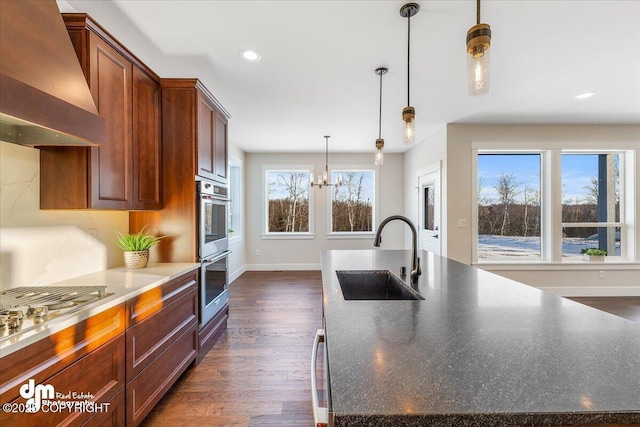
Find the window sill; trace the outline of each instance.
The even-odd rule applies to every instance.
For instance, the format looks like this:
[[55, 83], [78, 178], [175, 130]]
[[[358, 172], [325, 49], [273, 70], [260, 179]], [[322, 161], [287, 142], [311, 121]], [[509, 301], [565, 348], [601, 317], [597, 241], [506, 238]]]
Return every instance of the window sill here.
[[375, 233], [371, 232], [346, 232], [342, 233], [331, 233], [327, 234], [327, 239], [345, 240], [354, 239], [371, 239], [375, 238]]
[[619, 270], [638, 269], [640, 266], [640, 262], [628, 261], [620, 261], [588, 262], [576, 260], [576, 261], [553, 262], [543, 261], [519, 262], [476, 262], [471, 265], [489, 271], [500, 271], [553, 270]]
[[270, 233], [261, 235], [262, 240], [310, 240], [315, 239], [315, 234], [311, 233]]

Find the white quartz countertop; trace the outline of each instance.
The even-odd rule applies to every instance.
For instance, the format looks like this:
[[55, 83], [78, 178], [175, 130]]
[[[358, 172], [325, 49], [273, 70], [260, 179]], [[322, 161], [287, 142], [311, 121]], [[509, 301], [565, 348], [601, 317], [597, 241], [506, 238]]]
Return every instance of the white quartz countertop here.
[[0, 341], [0, 357], [3, 357], [88, 318], [124, 302], [184, 274], [200, 267], [200, 263], [157, 263], [140, 270], [129, 270], [124, 267], [120, 267], [97, 272], [50, 284], [50, 286], [106, 286], [106, 292], [108, 296], [97, 301], [84, 305], [77, 310], [66, 313], [45, 322], [30, 330], [18, 332]]

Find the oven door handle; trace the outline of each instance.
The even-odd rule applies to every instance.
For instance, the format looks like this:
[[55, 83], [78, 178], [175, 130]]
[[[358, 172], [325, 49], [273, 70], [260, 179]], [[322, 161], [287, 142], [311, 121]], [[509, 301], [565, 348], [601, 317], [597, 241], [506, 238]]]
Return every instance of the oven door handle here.
[[311, 382], [312, 404], [313, 410], [314, 426], [319, 427], [328, 427], [328, 407], [319, 407], [319, 401], [317, 385], [317, 359], [319, 343], [324, 341], [325, 336], [324, 333], [324, 329], [318, 329], [315, 336], [312, 352], [311, 367]]
[[226, 250], [216, 255], [212, 258], [205, 258], [201, 260], [202, 265], [203, 264], [209, 264], [217, 261], [229, 255], [229, 254], [233, 252], [230, 250]]

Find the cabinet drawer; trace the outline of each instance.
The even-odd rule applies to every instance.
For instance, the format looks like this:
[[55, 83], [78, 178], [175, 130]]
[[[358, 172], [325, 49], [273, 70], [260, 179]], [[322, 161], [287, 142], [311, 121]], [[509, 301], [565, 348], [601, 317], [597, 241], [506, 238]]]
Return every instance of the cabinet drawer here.
[[137, 323], [126, 331], [127, 354], [127, 368], [126, 372], [127, 382], [135, 377], [157, 357], [162, 353], [182, 335], [186, 332], [197, 329], [198, 310], [197, 287], [191, 285], [179, 298], [171, 302], [143, 320]]
[[124, 332], [125, 328], [125, 314], [124, 303], [89, 318], [74, 325], [0, 359], [0, 399], [4, 402], [14, 401], [19, 395], [19, 387], [30, 379], [34, 379], [36, 384], [41, 384], [60, 371], [87, 354]]
[[[125, 386], [124, 358], [125, 344], [122, 334], [83, 357], [50, 378], [40, 383], [35, 381], [35, 385], [41, 384], [53, 386], [55, 396], [48, 396], [47, 400], [71, 402], [96, 402], [95, 411], [90, 405], [75, 407], [73, 409], [59, 410], [57, 405], [52, 406], [44, 405], [37, 411], [33, 413], [16, 412], [2, 414], [2, 425], [29, 426], [60, 425], [81, 426], [97, 413], [97, 407], [106, 412], [110, 411], [110, 402]], [[19, 397], [12, 402], [19, 405], [26, 403], [25, 398]]]
[[123, 388], [111, 401], [107, 412], [97, 413], [86, 422], [83, 427], [125, 427], [125, 391]]
[[164, 395], [176, 380], [188, 367], [194, 360], [197, 354], [197, 324], [193, 323], [192, 327], [180, 336], [154, 360], [136, 377], [126, 385], [127, 413], [127, 426], [137, 426]]

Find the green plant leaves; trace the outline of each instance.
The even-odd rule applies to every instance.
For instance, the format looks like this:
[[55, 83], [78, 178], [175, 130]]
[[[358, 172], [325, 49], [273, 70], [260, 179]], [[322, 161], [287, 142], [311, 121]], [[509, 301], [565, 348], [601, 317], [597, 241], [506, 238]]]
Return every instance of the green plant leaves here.
[[145, 232], [146, 226], [138, 233], [134, 234], [123, 234], [117, 230], [114, 230], [117, 237], [116, 243], [123, 251], [142, 251], [147, 250], [158, 243], [163, 238], [167, 236], [158, 236], [160, 237], [153, 236]]

